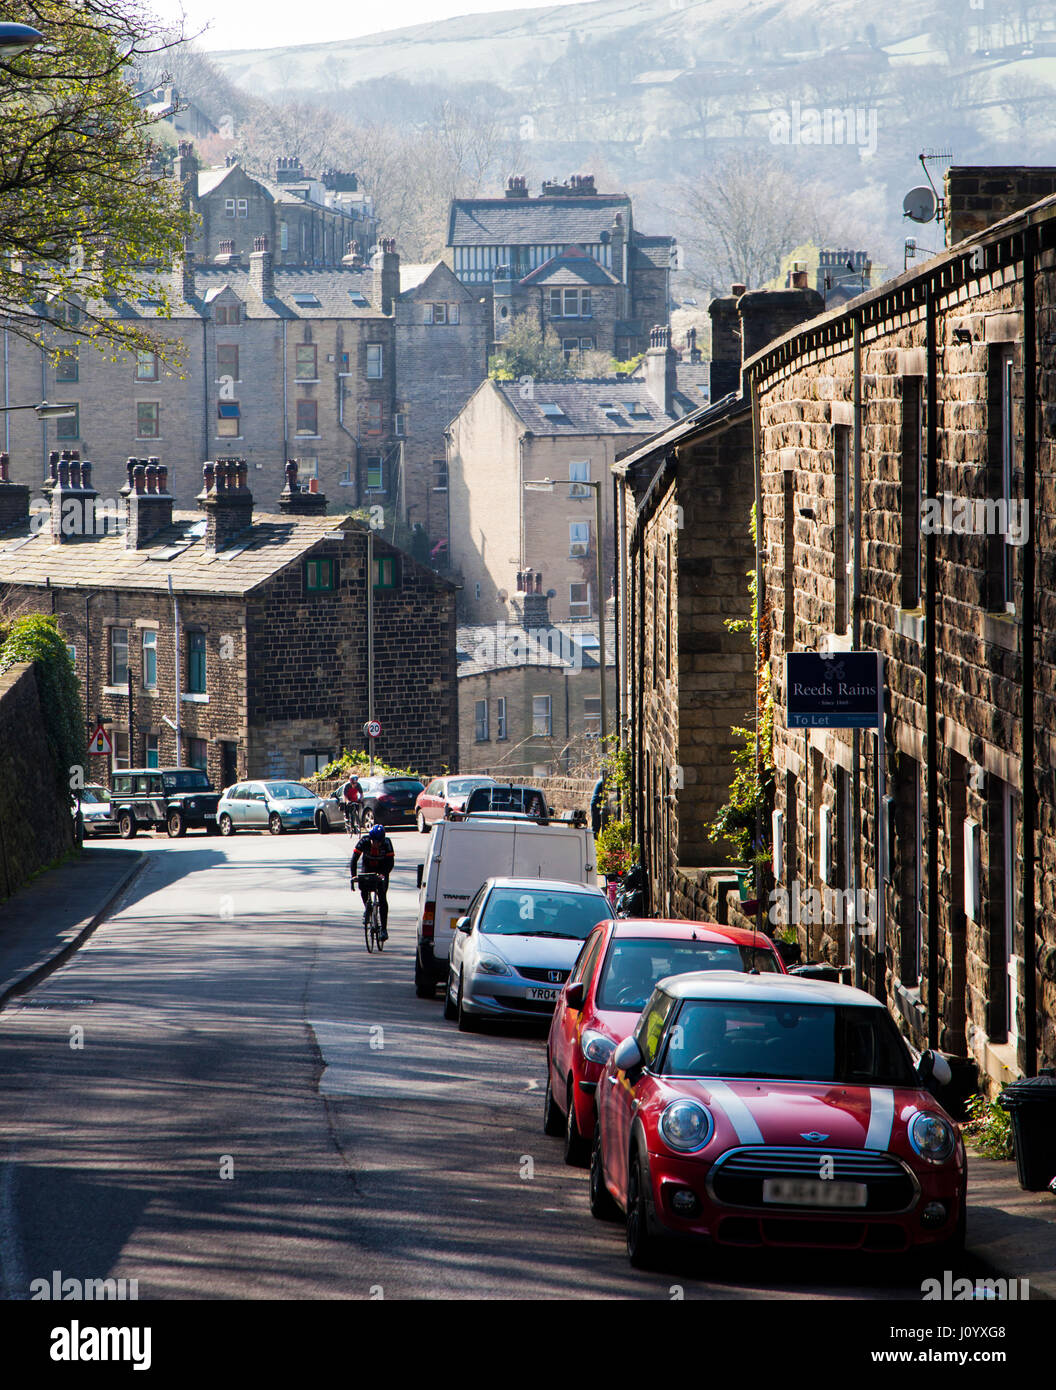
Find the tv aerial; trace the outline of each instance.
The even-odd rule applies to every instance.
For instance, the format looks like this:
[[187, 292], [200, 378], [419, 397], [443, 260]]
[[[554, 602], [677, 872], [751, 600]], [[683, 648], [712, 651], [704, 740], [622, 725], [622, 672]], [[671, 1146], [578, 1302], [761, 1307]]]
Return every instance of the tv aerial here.
[[929, 162], [937, 162], [947, 167], [952, 163], [952, 151], [948, 150], [922, 151], [919, 157], [928, 184], [914, 187], [906, 195], [903, 201], [903, 216], [917, 223], [924, 224], [934, 221], [944, 224], [946, 211], [945, 202], [935, 185], [928, 167]]

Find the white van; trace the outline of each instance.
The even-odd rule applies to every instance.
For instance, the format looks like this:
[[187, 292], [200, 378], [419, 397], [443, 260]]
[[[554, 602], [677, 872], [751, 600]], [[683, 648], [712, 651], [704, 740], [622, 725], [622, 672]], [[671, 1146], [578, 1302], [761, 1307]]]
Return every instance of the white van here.
[[440, 820], [434, 825], [420, 888], [415, 975], [416, 994], [423, 999], [434, 996], [437, 983], [446, 980], [451, 940], [455, 925], [487, 878], [495, 877], [540, 878], [597, 886], [594, 838], [589, 827], [561, 821], [540, 822], [529, 818], [507, 818], [492, 816], [459, 821]]

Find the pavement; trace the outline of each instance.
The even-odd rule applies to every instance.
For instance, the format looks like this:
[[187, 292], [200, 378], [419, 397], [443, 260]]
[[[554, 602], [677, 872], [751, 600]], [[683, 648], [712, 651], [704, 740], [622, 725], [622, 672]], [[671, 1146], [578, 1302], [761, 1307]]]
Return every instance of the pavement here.
[[[131, 887], [149, 856], [122, 841], [86, 843], [80, 856], [46, 873], [0, 905], [0, 1010], [13, 998], [29, 990], [60, 965], [86, 940]], [[1023, 1191], [1018, 1184], [1015, 1162], [986, 1159], [969, 1145], [969, 1198], [967, 1240], [968, 1253], [989, 1277], [1029, 1282], [1029, 1296], [1032, 1301], [1056, 1299], [1056, 1193]]]

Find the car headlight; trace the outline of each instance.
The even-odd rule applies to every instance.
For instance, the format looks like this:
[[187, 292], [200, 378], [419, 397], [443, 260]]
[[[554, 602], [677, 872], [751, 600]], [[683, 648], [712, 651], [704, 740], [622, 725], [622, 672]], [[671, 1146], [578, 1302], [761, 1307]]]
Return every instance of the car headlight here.
[[688, 1152], [702, 1148], [710, 1141], [714, 1127], [710, 1112], [701, 1105], [691, 1100], [676, 1100], [666, 1107], [660, 1119], [659, 1126], [660, 1134], [669, 1147], [680, 1152]]
[[918, 1112], [910, 1123], [908, 1131], [909, 1142], [914, 1152], [921, 1157], [932, 1162], [940, 1163], [950, 1158], [955, 1146], [955, 1134], [951, 1125], [942, 1117], [933, 1113]]
[[588, 1061], [604, 1064], [608, 1059], [615, 1047], [613, 1040], [601, 1033], [591, 1030], [586, 1030], [581, 1034], [580, 1044], [583, 1055]]
[[508, 975], [512, 972], [506, 962], [500, 957], [496, 955], [481, 955], [477, 962], [477, 967], [481, 972], [493, 975]]

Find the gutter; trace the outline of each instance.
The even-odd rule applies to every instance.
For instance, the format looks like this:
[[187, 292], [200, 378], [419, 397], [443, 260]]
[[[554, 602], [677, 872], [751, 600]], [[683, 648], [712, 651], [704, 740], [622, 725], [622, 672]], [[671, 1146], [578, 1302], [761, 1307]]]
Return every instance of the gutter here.
[[1037, 476], [1037, 415], [1038, 409], [1036, 339], [1037, 330], [1035, 277], [1039, 247], [1038, 229], [1030, 218], [1023, 239], [1023, 317], [1024, 433], [1023, 448], [1024, 494], [1032, 529], [1027, 545], [1023, 548], [1022, 663], [1022, 776], [1021, 799], [1023, 833], [1024, 1043], [1026, 1076], [1036, 1075], [1037, 1043], [1037, 957], [1035, 883], [1035, 828], [1036, 824], [1034, 660], [1035, 656], [1037, 508], [1035, 503]]
[[[938, 764], [936, 535], [934, 527], [928, 529], [925, 548], [925, 643], [924, 648], [927, 814], [927, 855], [928, 877], [927, 906], [927, 1031], [929, 1047], [935, 1049], [939, 1043], [938, 987], [939, 977]], [[927, 424], [925, 496], [931, 498], [938, 496], [937, 481], [938, 411], [935, 283], [930, 277], [926, 284], [925, 318], [927, 382]], [[916, 872], [918, 901], [922, 866], [918, 863]]]

